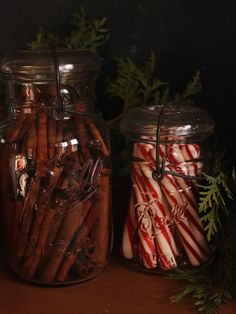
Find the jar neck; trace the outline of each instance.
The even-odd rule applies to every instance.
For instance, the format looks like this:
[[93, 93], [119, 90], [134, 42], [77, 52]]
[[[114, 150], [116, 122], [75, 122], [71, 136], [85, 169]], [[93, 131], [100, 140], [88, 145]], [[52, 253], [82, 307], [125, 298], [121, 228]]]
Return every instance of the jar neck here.
[[73, 82], [70, 84], [61, 84], [60, 92], [58, 96], [56, 84], [54, 82], [36, 83], [21, 83], [13, 81], [7, 81], [7, 103], [10, 113], [16, 114], [21, 112], [22, 113], [34, 113], [43, 108], [48, 109], [56, 109], [59, 105], [58, 97], [60, 97], [64, 104], [65, 108], [70, 108], [70, 110], [85, 112], [92, 112], [94, 109], [94, 86], [93, 82]]

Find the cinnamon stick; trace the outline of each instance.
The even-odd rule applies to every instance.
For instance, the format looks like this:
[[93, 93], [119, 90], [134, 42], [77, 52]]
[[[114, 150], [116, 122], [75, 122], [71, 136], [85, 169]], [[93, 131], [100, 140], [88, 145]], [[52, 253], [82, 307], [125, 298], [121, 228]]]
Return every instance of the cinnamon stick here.
[[32, 117], [31, 120], [29, 122], [29, 126], [26, 137], [26, 153], [27, 159], [29, 159], [35, 161], [36, 157], [37, 141], [37, 133], [36, 128], [35, 121]]
[[44, 167], [46, 161], [47, 163], [48, 157], [48, 151], [47, 144], [48, 146], [47, 139], [47, 115], [45, 112], [41, 111], [38, 116], [38, 123], [37, 128], [38, 132], [37, 143], [37, 148], [36, 167], [37, 171], [41, 171]]
[[15, 253], [15, 251], [17, 240], [20, 225], [20, 221], [23, 205], [23, 201], [21, 200], [17, 200], [15, 204], [15, 208], [14, 219], [12, 231], [13, 243], [14, 251]]
[[109, 237], [110, 231], [110, 224], [111, 220], [110, 213], [110, 177], [102, 175], [100, 185], [97, 192], [95, 196], [95, 206], [98, 206], [99, 216], [95, 226], [92, 230], [92, 234], [91, 235], [94, 239], [94, 243], [96, 243], [96, 248], [94, 253], [91, 257], [91, 261], [93, 261], [99, 268], [99, 266], [103, 267], [106, 262], [109, 252], [109, 247], [110, 241]]
[[91, 202], [88, 200], [84, 203], [78, 200], [73, 202], [71, 206], [68, 209], [60, 228], [59, 232], [55, 241], [54, 247], [52, 251], [52, 255], [48, 259], [46, 266], [41, 275], [40, 278], [41, 281], [51, 283], [49, 282], [53, 282], [59, 267], [66, 253], [67, 248], [69, 245], [78, 228], [83, 222], [85, 213], [86, 213], [91, 205]]
[[[47, 218], [48, 219], [55, 214], [55, 210], [49, 207], [50, 199], [55, 188], [61, 175], [62, 167], [56, 167], [51, 170], [53, 174], [49, 182], [47, 188], [46, 186], [44, 191], [39, 194], [38, 207], [33, 221], [29, 243], [27, 249], [25, 253], [25, 258], [23, 264], [23, 271], [30, 267], [34, 259], [35, 268], [41, 259], [42, 251], [39, 252], [39, 248], [43, 246], [46, 243], [39, 243], [39, 239], [41, 236], [41, 240], [45, 238], [47, 239], [48, 228], [44, 228], [44, 223], [48, 224]], [[30, 272], [33, 274], [33, 269], [31, 268]], [[36, 245], [38, 249], [36, 252]], [[38, 242], [38, 247], [37, 245]]]
[[109, 150], [102, 137], [99, 130], [98, 129], [93, 122], [89, 119], [87, 119], [87, 122], [92, 133], [98, 142], [100, 143], [101, 147], [100, 147], [102, 152], [105, 157], [109, 156], [110, 154]]
[[21, 138], [24, 133], [24, 128], [27, 120], [25, 115], [23, 114], [18, 114], [14, 122], [10, 127], [10, 131], [7, 133], [6, 137], [6, 141], [10, 143], [16, 142], [19, 138]]
[[84, 160], [91, 159], [92, 157], [90, 152], [88, 148], [88, 136], [87, 131], [85, 125], [85, 119], [82, 117], [75, 116], [76, 127], [77, 131], [80, 145], [81, 149], [81, 152], [84, 158]]
[[56, 210], [54, 209], [50, 209], [43, 217], [39, 232], [36, 236], [37, 236], [37, 240], [35, 240], [35, 243], [33, 252], [25, 261], [22, 270], [22, 274], [24, 277], [31, 278], [35, 275], [36, 270], [41, 260], [45, 255], [45, 245], [49, 233], [50, 227], [51, 222], [55, 216]]
[[38, 177], [36, 178], [31, 178], [31, 180], [29, 186], [29, 191], [25, 199], [23, 208], [22, 209], [21, 214], [20, 225], [18, 234], [17, 247], [17, 255], [19, 258], [23, 257], [29, 240], [29, 234], [33, 217], [34, 213], [34, 207], [36, 203], [38, 197], [40, 181]]
[[63, 137], [63, 122], [61, 121], [56, 121], [56, 144], [59, 145], [62, 143]]
[[56, 122], [53, 118], [49, 118], [48, 123], [48, 153], [49, 159], [55, 158], [54, 157], [55, 153], [56, 137]]
[[88, 235], [94, 226], [99, 214], [99, 206], [94, 201], [83, 224], [79, 230], [78, 231], [74, 242], [74, 246], [72, 252], [66, 256], [58, 272], [57, 279], [57, 280], [62, 282], [65, 281], [71, 268], [75, 262], [76, 260], [78, 251], [82, 249], [81, 248], [85, 242]]
[[92, 274], [96, 272], [96, 265], [95, 265], [85, 256], [81, 256], [81, 253], [79, 257], [75, 261], [75, 267], [77, 271], [79, 276], [83, 278], [85, 278]]

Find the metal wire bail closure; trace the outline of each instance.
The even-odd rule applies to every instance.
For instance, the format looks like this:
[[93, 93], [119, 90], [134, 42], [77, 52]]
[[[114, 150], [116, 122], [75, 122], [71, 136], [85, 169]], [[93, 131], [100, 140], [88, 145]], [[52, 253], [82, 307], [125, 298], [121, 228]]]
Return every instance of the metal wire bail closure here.
[[65, 106], [63, 98], [60, 91], [61, 91], [61, 82], [59, 64], [57, 49], [57, 47], [56, 45], [52, 47], [52, 54], [54, 63], [55, 71], [56, 88], [57, 92], [57, 97], [58, 107], [59, 108], [55, 109], [54, 114], [59, 119], [64, 117], [65, 113]]
[[93, 117], [92, 114], [84, 112], [79, 112], [66, 108], [63, 97], [61, 94], [61, 81], [59, 65], [58, 52], [57, 47], [56, 45], [52, 47], [52, 55], [54, 63], [55, 70], [55, 74], [56, 86], [57, 94], [58, 108], [54, 109], [53, 114], [54, 118], [59, 119], [59, 120], [64, 118], [65, 114], [75, 114], [80, 116], [89, 117]]
[[179, 173], [171, 171], [165, 169], [166, 161], [164, 157], [163, 157], [161, 163], [160, 160], [160, 146], [161, 126], [162, 125], [164, 118], [164, 111], [166, 108], [168, 104], [164, 105], [163, 105], [160, 111], [159, 117], [158, 117], [156, 125], [156, 162], [155, 166], [156, 169], [152, 171], [152, 177], [155, 181], [159, 182], [163, 180], [165, 174], [171, 174], [171, 175], [183, 178], [194, 180], [200, 180], [205, 179], [201, 176], [193, 176]]
[[165, 173], [165, 166], [166, 162], [165, 158], [162, 159], [161, 166], [160, 163], [160, 141], [161, 129], [161, 125], [163, 121], [164, 117], [164, 110], [166, 106], [167, 105], [163, 105], [160, 111], [159, 118], [158, 116], [156, 127], [156, 169], [152, 171], [152, 177], [155, 181], [159, 182], [163, 180]]

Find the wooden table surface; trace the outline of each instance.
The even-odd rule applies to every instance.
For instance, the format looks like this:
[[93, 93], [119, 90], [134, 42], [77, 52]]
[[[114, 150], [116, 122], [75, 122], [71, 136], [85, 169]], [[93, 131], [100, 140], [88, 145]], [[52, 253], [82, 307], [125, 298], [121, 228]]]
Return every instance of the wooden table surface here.
[[[0, 258], [0, 314], [107, 314], [168, 314], [173, 312], [176, 314], [185, 314], [198, 313], [196, 309], [193, 305], [191, 299], [187, 299], [179, 303], [170, 303], [169, 297], [181, 288], [181, 284], [162, 276], [145, 274], [132, 271], [113, 259], [105, 271], [98, 277], [89, 281], [71, 286], [63, 287], [41, 287], [28, 284], [19, 280], [9, 270], [4, 258]], [[236, 313], [236, 301], [223, 306], [220, 313], [227, 314], [231, 314]]]

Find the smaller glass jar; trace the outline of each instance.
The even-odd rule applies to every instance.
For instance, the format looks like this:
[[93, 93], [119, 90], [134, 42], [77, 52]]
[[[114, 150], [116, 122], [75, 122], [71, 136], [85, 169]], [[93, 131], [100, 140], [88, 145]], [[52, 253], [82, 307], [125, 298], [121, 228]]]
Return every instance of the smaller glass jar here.
[[211, 255], [210, 249], [205, 235], [204, 228], [198, 210], [198, 179], [202, 171], [207, 167], [210, 154], [207, 142], [214, 129], [214, 122], [207, 112], [197, 107], [172, 105], [165, 106], [158, 106], [141, 107], [130, 111], [122, 120], [121, 129], [126, 138], [129, 154], [131, 158], [131, 192], [130, 201], [124, 222], [122, 246], [122, 255], [126, 261], [130, 261], [131, 265], [155, 272], [171, 271], [176, 267], [199, 266], [207, 262]]
[[[2, 134], [0, 178], [1, 182], [0, 189], [2, 202], [1, 207], [4, 226], [7, 254], [10, 265], [16, 274], [29, 281], [45, 284], [56, 285], [80, 282], [94, 277], [103, 271], [108, 263], [112, 240], [110, 179], [111, 173], [109, 135], [102, 117], [94, 109], [94, 82], [100, 68], [100, 61], [95, 54], [85, 51], [63, 51], [57, 51], [58, 70], [55, 64], [55, 55], [50, 51], [19, 52], [7, 57], [3, 60], [1, 69], [7, 85], [7, 101], [11, 117]], [[56, 70], [60, 72], [60, 85], [56, 84]], [[64, 110], [60, 105], [63, 98]]]

